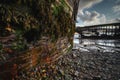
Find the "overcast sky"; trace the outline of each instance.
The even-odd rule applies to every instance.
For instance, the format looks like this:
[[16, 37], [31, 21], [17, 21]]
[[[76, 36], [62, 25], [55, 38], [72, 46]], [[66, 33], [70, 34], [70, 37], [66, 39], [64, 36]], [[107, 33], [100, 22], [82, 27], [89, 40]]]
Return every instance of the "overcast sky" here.
[[120, 22], [120, 0], [80, 0], [79, 8], [77, 17], [77, 21], [76, 25], [84, 26], [91, 25], [101, 24], [110, 23]]

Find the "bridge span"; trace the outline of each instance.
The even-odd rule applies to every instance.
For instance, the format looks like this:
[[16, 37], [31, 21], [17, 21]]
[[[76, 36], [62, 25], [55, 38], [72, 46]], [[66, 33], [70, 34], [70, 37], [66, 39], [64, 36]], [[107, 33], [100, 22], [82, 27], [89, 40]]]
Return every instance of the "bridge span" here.
[[96, 38], [119, 38], [120, 40], [120, 23], [111, 23], [109, 24], [103, 24], [99, 25], [85, 26], [83, 27], [77, 26], [76, 31], [77, 32], [81, 35], [81, 37], [85, 38], [83, 37]]

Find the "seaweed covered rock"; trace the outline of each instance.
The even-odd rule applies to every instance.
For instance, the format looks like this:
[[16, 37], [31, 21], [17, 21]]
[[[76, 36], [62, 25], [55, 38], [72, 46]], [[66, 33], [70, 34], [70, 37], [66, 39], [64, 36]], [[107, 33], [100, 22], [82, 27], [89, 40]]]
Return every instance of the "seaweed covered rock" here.
[[[0, 77], [1, 76], [3, 76], [3, 80], [7, 74], [11, 74], [7, 76], [11, 78], [20, 75], [18, 74], [22, 71], [28, 70], [34, 67], [39, 64], [48, 63], [52, 62], [59, 58], [59, 56], [63, 54], [63, 53], [67, 53], [72, 47], [72, 39], [74, 31], [75, 25], [74, 20], [72, 16], [72, 10], [70, 6], [67, 1], [69, 0], [4, 0], [2, 1], [0, 0], [0, 68], [0, 72], [6, 72], [4, 73], [0, 73]], [[14, 75], [11, 73], [13, 69], [13, 67], [15, 72]], [[16, 66], [15, 68], [12, 66]]]
[[[68, 36], [70, 38], [72, 35], [74, 31], [74, 24], [71, 14], [70, 16], [71, 10], [66, 1], [62, 0], [48, 0], [50, 1], [42, 0], [36, 0], [38, 1], [30, 0], [17, 0], [19, 1], [14, 0], [8, 1], [10, 0], [3, 0], [5, 1], [0, 1], [0, 21], [1, 27], [0, 29], [3, 33], [8, 23], [15, 31], [20, 30], [24, 33], [20, 35], [28, 35], [24, 37], [28, 40], [28, 38], [30, 36], [29, 33], [32, 29], [35, 30], [35, 28], [38, 35], [32, 35], [37, 37], [34, 38], [36, 39], [32, 39], [28, 41], [31, 41], [37, 39], [37, 40], [41, 38], [42, 35], [46, 36], [51, 38], [49, 39], [56, 40], [60, 37]], [[2, 36], [1, 34], [0, 36]]]

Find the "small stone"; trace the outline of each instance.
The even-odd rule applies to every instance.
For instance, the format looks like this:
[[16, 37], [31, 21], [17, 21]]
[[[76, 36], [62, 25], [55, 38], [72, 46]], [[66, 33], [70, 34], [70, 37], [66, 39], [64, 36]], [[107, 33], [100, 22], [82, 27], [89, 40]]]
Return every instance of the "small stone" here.
[[72, 80], [71, 76], [68, 74], [65, 75], [65, 80]]
[[46, 70], [42, 70], [43, 73], [47, 71]]
[[43, 72], [42, 77], [46, 78], [44, 77], [47, 77], [47, 75], [48, 74], [44, 73]]
[[96, 51], [101, 52], [99, 49]]
[[65, 74], [63, 70], [60, 69], [59, 71], [61, 75], [64, 75]]
[[85, 48], [87, 45], [84, 45]]
[[72, 54], [73, 58], [76, 58], [78, 56], [76, 54]]
[[74, 75], [78, 77], [79, 76], [79, 72], [77, 71], [75, 71]]

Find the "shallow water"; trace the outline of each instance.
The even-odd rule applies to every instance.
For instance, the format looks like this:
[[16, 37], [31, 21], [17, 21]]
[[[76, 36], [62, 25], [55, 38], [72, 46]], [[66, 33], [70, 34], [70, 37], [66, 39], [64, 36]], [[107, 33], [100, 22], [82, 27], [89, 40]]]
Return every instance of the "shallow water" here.
[[90, 45], [101, 45], [105, 46], [116, 47], [120, 48], [120, 40], [100, 40], [86, 39], [79, 39], [79, 44]]
[[97, 50], [104, 50], [104, 52], [108, 52], [112, 51], [113, 52], [120, 51], [120, 40], [106, 39], [107, 40], [103, 39], [83, 39], [77, 38], [75, 37], [73, 42], [74, 44], [73, 49], [77, 49], [84, 50], [82, 49], [86, 50], [84, 49]]

